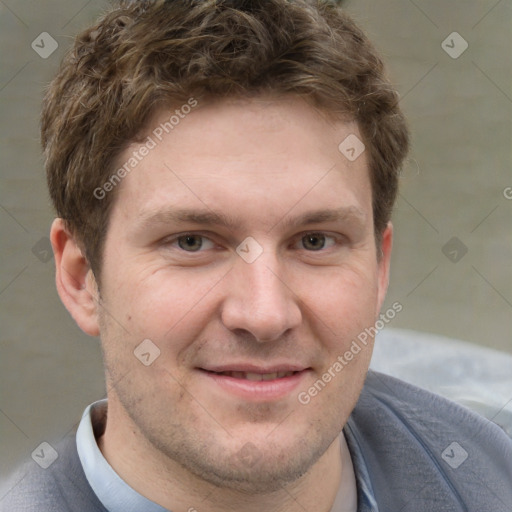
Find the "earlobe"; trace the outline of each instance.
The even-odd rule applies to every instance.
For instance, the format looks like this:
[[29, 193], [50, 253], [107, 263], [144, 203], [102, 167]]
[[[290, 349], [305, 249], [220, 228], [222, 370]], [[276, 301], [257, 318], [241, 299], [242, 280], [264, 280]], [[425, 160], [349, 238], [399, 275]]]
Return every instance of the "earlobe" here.
[[50, 238], [55, 257], [56, 269], [56, 287], [62, 302], [80, 328], [86, 333], [92, 336], [99, 336], [98, 308], [99, 300], [96, 281], [88, 263], [80, 248], [71, 234], [66, 228], [63, 219], [58, 218], [52, 223]]
[[378, 271], [379, 275], [378, 276], [378, 311], [380, 311], [385, 298], [389, 282], [391, 253], [392, 252], [393, 232], [393, 225], [389, 221], [382, 235], [380, 251], [380, 257]]

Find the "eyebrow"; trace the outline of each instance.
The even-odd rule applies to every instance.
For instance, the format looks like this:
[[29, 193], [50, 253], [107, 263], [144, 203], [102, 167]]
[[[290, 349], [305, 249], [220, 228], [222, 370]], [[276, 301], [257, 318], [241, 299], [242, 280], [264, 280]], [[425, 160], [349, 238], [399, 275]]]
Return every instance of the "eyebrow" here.
[[[210, 210], [174, 209], [142, 213], [137, 223], [137, 229], [143, 231], [159, 224], [188, 223], [207, 226], [223, 227], [233, 231], [242, 224], [239, 218]], [[365, 212], [358, 207], [352, 205], [335, 209], [323, 209], [307, 212], [295, 217], [291, 217], [287, 214], [274, 224], [269, 231], [273, 230], [278, 224], [286, 229], [290, 229], [315, 224], [329, 222], [341, 222], [354, 224], [358, 226], [364, 226], [367, 216]]]
[[335, 222], [354, 223], [361, 226], [365, 224], [367, 216], [363, 210], [358, 207], [352, 205], [347, 207], [342, 207], [335, 209], [325, 209], [307, 212], [297, 217], [290, 217], [286, 216], [277, 224], [280, 224], [286, 228], [294, 228], [314, 224], [328, 222]]
[[151, 228], [156, 224], [189, 223], [208, 226], [219, 226], [226, 227], [233, 230], [237, 224], [237, 220], [233, 217], [228, 216], [222, 213], [209, 210], [178, 209], [174, 210], [169, 210], [162, 210], [151, 212], [142, 213], [137, 224], [138, 229], [142, 230]]

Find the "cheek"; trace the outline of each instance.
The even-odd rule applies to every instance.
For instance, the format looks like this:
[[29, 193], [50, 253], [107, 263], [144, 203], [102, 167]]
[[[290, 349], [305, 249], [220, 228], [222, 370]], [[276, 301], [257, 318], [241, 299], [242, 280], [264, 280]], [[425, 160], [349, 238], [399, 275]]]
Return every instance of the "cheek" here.
[[322, 361], [314, 380], [303, 390], [302, 399], [306, 398], [309, 403], [300, 402], [299, 410], [311, 418], [320, 418], [325, 425], [330, 422], [340, 428], [344, 425], [359, 396], [369, 365], [373, 348], [373, 341], [367, 337], [364, 342], [358, 341], [358, 336], [374, 323], [377, 307], [377, 288], [374, 274], [368, 271], [360, 272], [354, 270], [340, 269], [321, 279], [316, 280], [317, 286], [306, 286], [303, 295], [308, 297], [307, 308], [309, 321], [317, 338], [324, 349]]
[[304, 302], [306, 309], [312, 312], [319, 322], [323, 322], [336, 339], [344, 339], [348, 336], [352, 336], [372, 323], [375, 318], [377, 307], [377, 291], [376, 270], [370, 266], [364, 268], [352, 266], [353, 267], [342, 267], [322, 273], [318, 272], [310, 278], [303, 276], [298, 294]]
[[106, 303], [106, 307], [119, 321], [112, 326], [123, 335], [123, 346], [118, 349], [125, 350], [128, 342], [132, 351], [142, 340], [149, 339], [161, 350], [160, 361], [165, 361], [169, 368], [177, 369], [180, 365], [182, 354], [188, 354], [188, 348], [193, 344], [199, 348], [198, 342], [205, 327], [214, 318], [217, 301], [215, 294], [216, 286], [222, 278], [214, 273], [197, 275], [179, 270], [165, 270], [146, 275], [139, 274], [140, 279], [136, 279], [137, 275], [126, 273], [125, 278], [119, 280], [119, 285]]

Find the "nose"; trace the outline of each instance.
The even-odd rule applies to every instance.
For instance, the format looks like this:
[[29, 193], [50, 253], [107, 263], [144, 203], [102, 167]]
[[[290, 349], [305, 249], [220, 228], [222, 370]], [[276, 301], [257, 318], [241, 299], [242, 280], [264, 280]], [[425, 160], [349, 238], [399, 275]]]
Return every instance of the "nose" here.
[[299, 325], [303, 319], [298, 299], [294, 294], [285, 276], [271, 269], [278, 269], [277, 265], [269, 266], [268, 258], [261, 257], [253, 263], [247, 263], [240, 259], [230, 273], [229, 280], [226, 284], [227, 293], [223, 305], [221, 316], [224, 326], [230, 330], [239, 334], [243, 331], [251, 334], [256, 341], [263, 342], [278, 340], [286, 333]]

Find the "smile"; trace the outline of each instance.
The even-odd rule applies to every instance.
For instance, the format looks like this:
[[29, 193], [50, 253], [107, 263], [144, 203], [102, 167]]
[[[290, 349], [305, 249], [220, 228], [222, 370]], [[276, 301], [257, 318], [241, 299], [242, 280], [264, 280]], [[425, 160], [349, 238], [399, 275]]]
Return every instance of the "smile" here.
[[261, 402], [272, 402], [293, 397], [293, 393], [310, 373], [311, 368], [297, 369], [272, 369], [272, 371], [251, 368], [243, 371], [239, 368], [235, 370], [221, 368], [214, 370], [200, 368], [200, 375], [208, 379], [207, 385], [213, 392], [218, 393], [246, 401]]
[[240, 372], [242, 371], [226, 371], [221, 373], [213, 372], [221, 375], [231, 377], [237, 379], [241, 379], [253, 381], [269, 381], [288, 377], [292, 376], [296, 372], [292, 371], [288, 371], [268, 373]]

